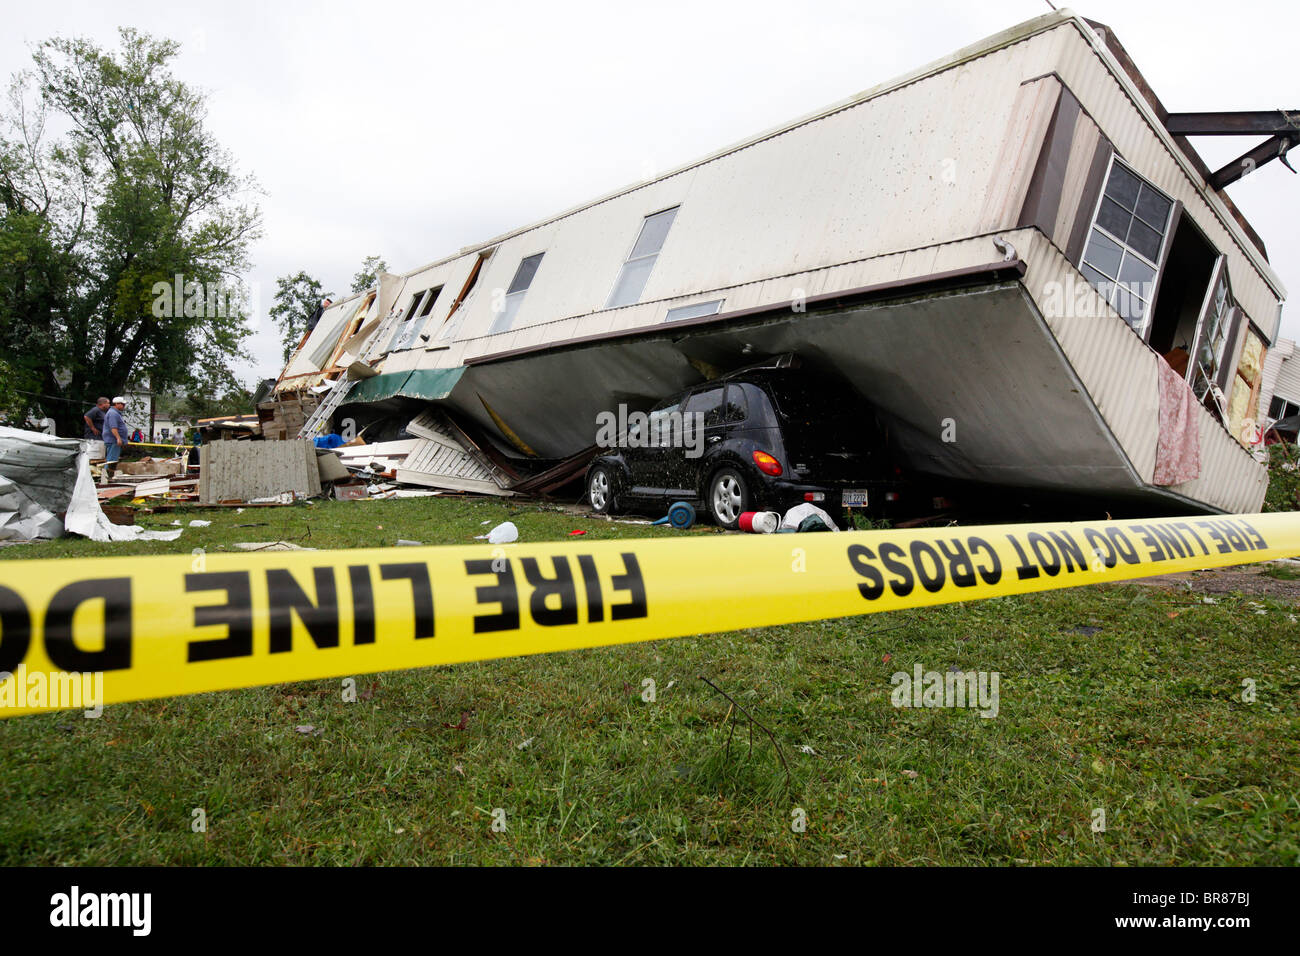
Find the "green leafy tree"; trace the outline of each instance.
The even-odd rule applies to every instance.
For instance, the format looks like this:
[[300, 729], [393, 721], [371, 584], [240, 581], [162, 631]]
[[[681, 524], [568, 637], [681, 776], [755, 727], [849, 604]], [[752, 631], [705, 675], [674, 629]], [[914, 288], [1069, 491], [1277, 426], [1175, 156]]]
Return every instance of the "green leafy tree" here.
[[[253, 180], [237, 174], [233, 160], [206, 127], [205, 97], [174, 77], [168, 66], [179, 50], [178, 43], [122, 28], [117, 50], [102, 50], [86, 39], [52, 39], [35, 48], [32, 68], [14, 76], [6, 105], [0, 108], [0, 346], [27, 391], [73, 399], [45, 407], [63, 434], [80, 434], [80, 401], [124, 390], [129, 381], [148, 380], [156, 390], [178, 385], [210, 395], [237, 386], [229, 369], [235, 360], [248, 358], [243, 346], [248, 330], [240, 277], [248, 270], [248, 246], [261, 232]], [[59, 372], [71, 378], [61, 387], [55, 379]]]
[[383, 258], [379, 256], [367, 256], [363, 261], [361, 269], [353, 278], [350, 292], [356, 294], [376, 286], [379, 274], [388, 270], [388, 266]]
[[308, 320], [324, 299], [333, 297], [333, 293], [323, 293], [321, 283], [302, 270], [295, 275], [277, 278], [277, 289], [273, 304], [267, 312], [280, 331], [284, 360], [287, 361], [306, 331]]
[[186, 395], [176, 406], [177, 412], [181, 417], [198, 419], [220, 416], [234, 416], [252, 414], [257, 410], [253, 402], [253, 393], [240, 384], [236, 384], [218, 397], [208, 394], [193, 392]]
[[0, 358], [0, 424], [22, 423], [28, 404], [27, 398], [20, 389], [20, 383], [16, 371], [12, 365]]

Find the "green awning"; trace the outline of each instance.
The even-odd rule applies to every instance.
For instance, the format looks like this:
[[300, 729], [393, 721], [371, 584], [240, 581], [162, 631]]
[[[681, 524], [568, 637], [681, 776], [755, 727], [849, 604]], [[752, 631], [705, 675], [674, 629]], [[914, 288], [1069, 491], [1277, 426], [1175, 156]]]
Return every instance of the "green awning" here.
[[403, 397], [424, 400], [437, 400], [447, 398], [465, 371], [464, 367], [416, 370], [377, 375], [356, 383], [348, 394], [343, 404], [360, 404], [377, 402], [396, 397]]

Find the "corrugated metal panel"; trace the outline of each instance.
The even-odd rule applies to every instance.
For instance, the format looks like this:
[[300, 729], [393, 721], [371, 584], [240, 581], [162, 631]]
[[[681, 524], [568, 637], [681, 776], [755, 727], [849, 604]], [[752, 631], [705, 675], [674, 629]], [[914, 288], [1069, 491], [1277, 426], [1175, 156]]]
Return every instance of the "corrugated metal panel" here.
[[[1142, 480], [1150, 484], [1154, 475], [1158, 436], [1159, 408], [1158, 356], [1106, 305], [1053, 245], [1035, 231], [1017, 234], [1012, 241], [1023, 242], [1028, 269], [1024, 281], [1073, 367]], [[1169, 489], [1228, 511], [1255, 511], [1261, 505], [1267, 481], [1266, 471], [1207, 410], [1197, 408], [1202, 470], [1199, 479]], [[1080, 297], [1090, 305], [1089, 309], [1059, 308], [1054, 303], [1079, 303]], [[1060, 300], [1052, 298], [1055, 289], [1065, 292]]]
[[1268, 483], [1268, 473], [1264, 465], [1258, 462], [1207, 412], [1201, 411], [1199, 431], [1201, 446], [1201, 475], [1193, 481], [1170, 487], [1170, 490], [1198, 501], [1209, 502], [1230, 512], [1251, 513], [1259, 511], [1262, 506]]
[[1290, 339], [1279, 339], [1275, 346], [1266, 352], [1261, 379], [1261, 387], [1258, 407], [1262, 415], [1267, 413], [1274, 395], [1277, 377], [1282, 363], [1293, 352], [1294, 344]]
[[1100, 130], [1087, 114], [1080, 113], [1077, 117], [1052, 236], [1059, 247], [1066, 248], [1077, 218], [1081, 216], [1091, 216], [1092, 208], [1083, 208], [1084, 193], [1091, 164], [1101, 138]]
[[[1158, 413], [1158, 374], [1155, 354], [1132, 333], [1125, 321], [1105, 305], [1058, 250], [1035, 230], [1016, 234], [1014, 240], [1029, 265], [1024, 282], [1065, 353], [1143, 482], [1150, 482], [1154, 474]], [[1092, 307], [1081, 312], [1075, 307], [1081, 299]]]

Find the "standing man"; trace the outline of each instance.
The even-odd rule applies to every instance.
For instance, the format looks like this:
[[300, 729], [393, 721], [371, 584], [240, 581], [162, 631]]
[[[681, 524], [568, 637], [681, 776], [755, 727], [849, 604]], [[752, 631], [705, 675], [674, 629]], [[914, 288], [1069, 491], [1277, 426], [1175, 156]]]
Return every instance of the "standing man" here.
[[129, 432], [122, 414], [125, 407], [125, 399], [119, 396], [113, 399], [112, 406], [105, 414], [103, 425], [103, 437], [105, 444], [105, 462], [104, 471], [101, 477], [101, 484], [107, 484], [113, 477], [124, 446], [129, 443]]
[[82, 416], [85, 423], [84, 439], [90, 442], [90, 458], [103, 459], [105, 455], [105, 446], [103, 442], [103, 423], [105, 415], [110, 407], [110, 403], [108, 397], [99, 397], [94, 406]]
[[108, 397], [101, 397], [97, 399], [96, 404], [82, 416], [85, 423], [84, 440], [102, 440], [103, 423], [106, 413], [110, 407], [110, 403]]

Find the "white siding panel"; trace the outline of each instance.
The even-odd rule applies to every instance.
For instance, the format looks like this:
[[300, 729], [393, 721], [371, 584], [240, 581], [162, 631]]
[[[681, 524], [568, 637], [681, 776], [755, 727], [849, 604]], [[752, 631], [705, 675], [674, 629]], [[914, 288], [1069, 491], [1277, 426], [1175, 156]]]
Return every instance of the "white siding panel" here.
[[1300, 355], [1296, 351], [1293, 344], [1288, 356], [1283, 356], [1277, 367], [1273, 384], [1272, 393], [1282, 395], [1291, 401], [1300, 401]]

